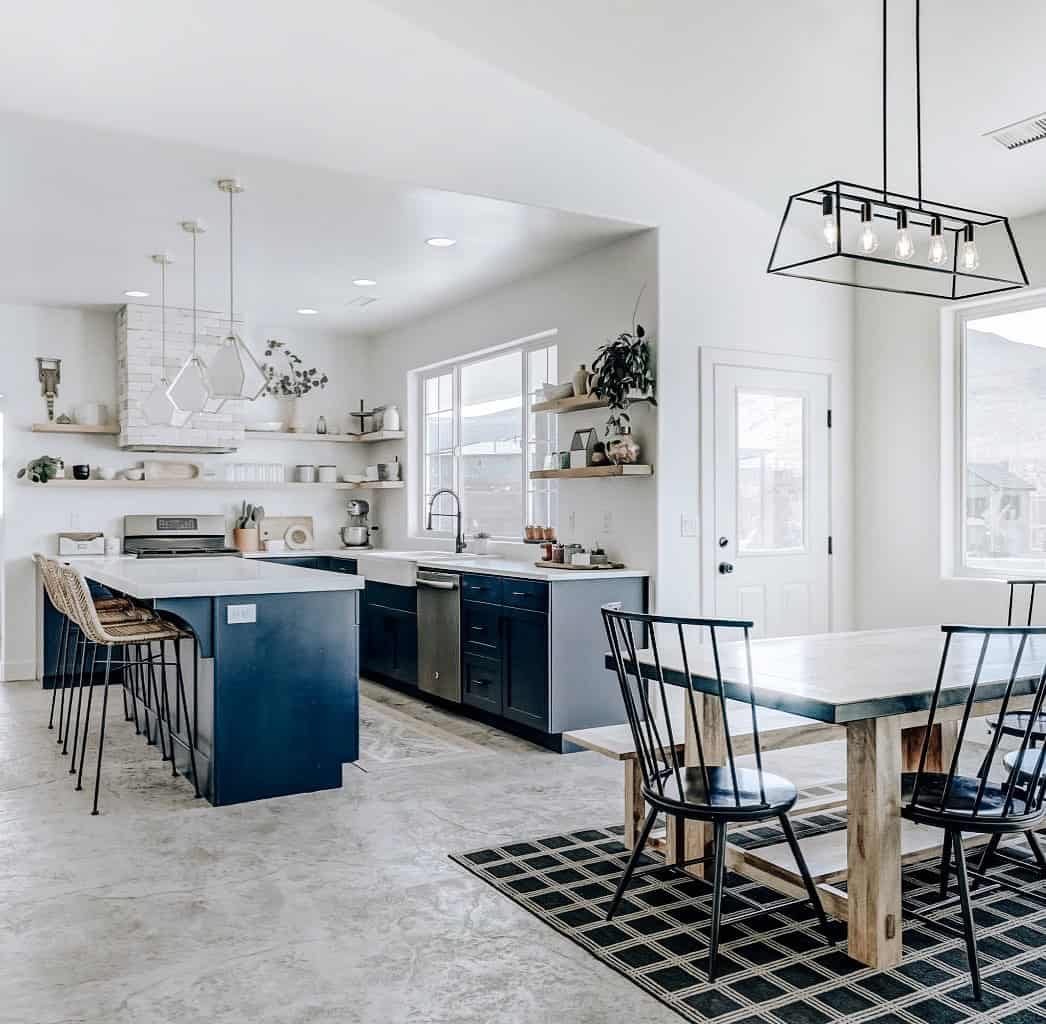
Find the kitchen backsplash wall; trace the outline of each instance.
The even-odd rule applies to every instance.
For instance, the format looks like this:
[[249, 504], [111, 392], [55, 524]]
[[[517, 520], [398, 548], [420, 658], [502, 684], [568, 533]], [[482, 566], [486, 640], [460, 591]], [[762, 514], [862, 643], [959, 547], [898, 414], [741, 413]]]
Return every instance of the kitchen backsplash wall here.
[[[36, 355], [61, 357], [63, 374], [55, 411], [73, 413], [85, 401], [103, 401], [113, 416], [118, 401], [114, 312], [0, 305], [0, 353], [5, 369], [0, 406], [4, 417], [3, 528], [4, 678], [31, 678], [36, 671], [36, 600], [31, 553], [36, 550], [56, 552], [56, 533], [65, 530], [100, 530], [119, 536], [123, 514], [167, 511], [232, 514], [242, 498], [261, 503], [271, 515], [314, 515], [319, 546], [336, 546], [349, 493], [320, 487], [314, 492], [252, 489], [249, 483], [231, 485], [229, 490], [87, 488], [83, 492], [15, 480], [17, 469], [33, 458], [46, 453], [63, 458], [68, 466], [79, 463], [122, 470], [148, 458], [195, 461], [221, 468], [228, 462], [336, 463], [341, 471], [361, 471], [375, 456], [371, 446], [312, 443], [253, 437], [231, 455], [148, 455], [118, 450], [115, 437], [32, 433], [32, 423], [46, 421], [46, 408], [37, 382]], [[358, 407], [359, 399], [377, 400], [369, 385], [367, 342], [363, 338], [318, 330], [251, 329], [251, 348], [260, 356], [265, 338], [278, 337], [331, 377], [328, 388], [307, 397], [303, 403], [310, 422], [324, 414], [332, 430], [345, 430], [348, 410]], [[267, 397], [249, 407], [251, 421], [287, 419], [287, 402]], [[374, 494], [375, 521], [383, 519], [382, 492]]]
[[[411, 370], [553, 329], [557, 331], [559, 380], [568, 381], [581, 362], [589, 367], [599, 345], [631, 327], [633, 310], [640, 288], [646, 285], [637, 318], [656, 342], [658, 335], [658, 283], [656, 231], [646, 231], [393, 331], [375, 336], [371, 367], [375, 391], [401, 402], [401, 409], [411, 410], [406, 378]], [[589, 545], [598, 540], [610, 554], [633, 567], [653, 570], [656, 566], [656, 479], [625, 479], [558, 480], [560, 538]], [[432, 539], [410, 534], [408, 501], [414, 492], [406, 490], [389, 493], [383, 500], [384, 544], [389, 547], [434, 547]], [[643, 448], [640, 462], [654, 462], [657, 473], [671, 472], [671, 467], [657, 465], [656, 411], [644, 403], [631, 408], [634, 431]], [[574, 430], [594, 426], [602, 439], [607, 409], [558, 416], [558, 447], [568, 448]], [[533, 559], [535, 549], [520, 546], [499, 546], [499, 553]], [[407, 446], [407, 460], [416, 470], [417, 455]], [[692, 440], [696, 459], [697, 433]]]

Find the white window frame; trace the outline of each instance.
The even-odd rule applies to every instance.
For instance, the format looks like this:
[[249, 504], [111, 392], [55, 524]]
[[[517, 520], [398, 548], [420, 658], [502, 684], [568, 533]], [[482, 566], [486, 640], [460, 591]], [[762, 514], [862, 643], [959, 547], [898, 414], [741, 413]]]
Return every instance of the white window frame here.
[[[425, 388], [428, 380], [451, 373], [452, 380], [453, 440], [453, 489], [461, 495], [461, 374], [464, 369], [499, 356], [517, 352], [521, 353], [521, 390], [524, 404], [521, 441], [522, 454], [521, 481], [523, 500], [522, 516], [526, 518], [530, 505], [531, 481], [529, 477], [528, 458], [531, 439], [528, 388], [528, 355], [532, 351], [558, 345], [558, 329], [553, 328], [536, 334], [411, 371], [408, 375], [408, 393], [416, 410], [411, 420], [414, 425], [411, 439], [412, 461], [417, 468], [409, 477], [409, 536], [414, 539], [455, 539], [455, 518], [434, 516], [432, 529], [426, 528], [427, 504], [425, 490]], [[548, 413], [550, 446], [554, 451], [558, 443], [558, 424], [554, 413]], [[510, 537], [491, 536], [493, 542], [521, 544], [525, 523], [521, 518], [518, 535]], [[466, 530], [468, 511], [465, 507], [462, 517], [462, 531]], [[559, 485], [549, 480], [548, 488], [554, 496]], [[551, 504], [558, 510], [558, 500]]]
[[980, 300], [946, 308], [941, 311], [941, 572], [943, 579], [983, 579], [998, 580], [1025, 576], [1032, 578], [1042, 575], [1042, 570], [1022, 572], [1016, 569], [991, 569], [966, 566], [966, 411], [965, 406], [966, 384], [965, 332], [968, 321], [1046, 307], [1046, 289], [1035, 289], [1014, 297]]

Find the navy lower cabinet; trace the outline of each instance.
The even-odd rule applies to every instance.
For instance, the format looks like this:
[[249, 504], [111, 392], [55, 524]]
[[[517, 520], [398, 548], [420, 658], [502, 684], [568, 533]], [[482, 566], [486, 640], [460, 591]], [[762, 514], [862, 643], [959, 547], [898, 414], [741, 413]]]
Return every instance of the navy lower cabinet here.
[[502, 686], [501, 663], [499, 659], [466, 652], [462, 659], [462, 702], [496, 715], [502, 714]]
[[502, 715], [509, 719], [545, 732], [549, 732], [549, 706], [548, 617], [542, 613], [506, 607], [501, 610], [500, 621], [502, 642], [501, 673]]
[[413, 686], [417, 684], [418, 658], [416, 589], [368, 581], [365, 586], [362, 610], [362, 634], [361, 669], [363, 674]]

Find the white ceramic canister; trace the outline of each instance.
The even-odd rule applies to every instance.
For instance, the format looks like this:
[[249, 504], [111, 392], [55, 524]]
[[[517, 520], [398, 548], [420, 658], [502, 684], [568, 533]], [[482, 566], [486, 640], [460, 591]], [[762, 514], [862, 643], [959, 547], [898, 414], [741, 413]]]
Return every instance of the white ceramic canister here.
[[298, 483], [314, 483], [316, 480], [316, 465], [297, 465], [295, 476]]
[[333, 465], [319, 465], [317, 468], [317, 478], [319, 483], [337, 483], [337, 468]]
[[383, 425], [382, 429], [397, 432], [401, 430], [401, 419], [399, 410], [397, 404], [391, 404], [384, 408]]

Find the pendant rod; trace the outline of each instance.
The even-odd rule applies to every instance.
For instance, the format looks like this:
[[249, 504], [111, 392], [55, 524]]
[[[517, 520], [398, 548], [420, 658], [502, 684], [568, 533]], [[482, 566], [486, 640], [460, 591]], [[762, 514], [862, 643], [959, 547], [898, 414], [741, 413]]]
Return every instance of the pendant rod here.
[[234, 190], [230, 188], [229, 193], [229, 289], [230, 293], [229, 314], [229, 335], [233, 335], [234, 309], [234, 237], [233, 208]]
[[887, 74], [888, 70], [887, 63], [887, 10], [888, 0], [883, 0], [882, 9], [882, 131], [883, 199], [885, 203], [888, 199], [888, 138], [887, 115]]
[[161, 356], [160, 379], [161, 383], [166, 383], [166, 271], [167, 261], [165, 257], [161, 262]]
[[922, 147], [921, 119], [921, 37], [920, 33], [921, 13], [921, 0], [915, 0], [915, 66], [916, 88], [916, 122], [917, 144], [917, 185], [918, 205], [922, 210], [923, 200]]
[[192, 302], [193, 308], [192, 315], [193, 335], [192, 352], [194, 359], [197, 354], [197, 233], [194, 229], [192, 233], [192, 259], [193, 263], [192, 274]]

